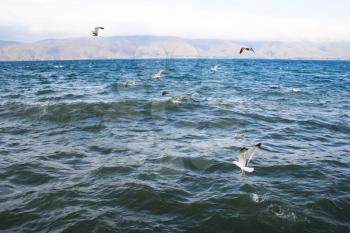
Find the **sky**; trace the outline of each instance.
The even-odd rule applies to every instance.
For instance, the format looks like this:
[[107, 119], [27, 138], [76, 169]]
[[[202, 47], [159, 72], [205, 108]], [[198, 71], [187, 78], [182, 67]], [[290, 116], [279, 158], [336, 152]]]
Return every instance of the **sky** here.
[[25, 41], [32, 41], [51, 38], [59, 38], [82, 37], [90, 36], [90, 31], [96, 26], [106, 27], [101, 36], [139, 35], [153, 35], [176, 36], [187, 38], [207, 38], [258, 41], [306, 41], [321, 42], [350, 41], [350, 0], [123, 0], [1, 0], [0, 11], [0, 40]]

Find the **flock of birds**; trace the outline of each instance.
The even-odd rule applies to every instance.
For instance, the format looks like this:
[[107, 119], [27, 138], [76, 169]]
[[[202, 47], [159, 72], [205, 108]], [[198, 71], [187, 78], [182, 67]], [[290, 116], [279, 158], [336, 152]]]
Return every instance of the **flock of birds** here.
[[[239, 150], [237, 155], [238, 161], [232, 162], [241, 169], [241, 175], [244, 176], [246, 172], [250, 173], [254, 171], [254, 168], [248, 166], [249, 162], [250, 162], [254, 155], [261, 146], [261, 142], [249, 148], [243, 147]], [[177, 105], [189, 100], [195, 96], [199, 95], [196, 91], [190, 95], [186, 95], [177, 97], [172, 95], [169, 91], [163, 91], [161, 96], [169, 96], [172, 103]], [[158, 71], [151, 76], [155, 79], [160, 80], [164, 74], [168, 73], [168, 69], [163, 68]], [[95, 27], [92, 31], [92, 36], [96, 37], [99, 36], [99, 30], [103, 30], [105, 28], [104, 27]], [[123, 85], [126, 87], [133, 86], [137, 85], [138, 81], [134, 80], [129, 80]], [[253, 52], [255, 55], [255, 52], [253, 48], [246, 47], [242, 47], [238, 53], [241, 54], [245, 51], [249, 52]], [[217, 64], [211, 67], [211, 72], [219, 72], [222, 68]], [[239, 138], [239, 135], [235, 135], [234, 138]]]

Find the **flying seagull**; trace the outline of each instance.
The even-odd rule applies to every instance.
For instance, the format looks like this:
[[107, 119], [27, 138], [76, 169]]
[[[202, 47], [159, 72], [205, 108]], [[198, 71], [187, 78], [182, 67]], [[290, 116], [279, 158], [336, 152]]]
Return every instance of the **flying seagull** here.
[[98, 36], [99, 30], [102, 29], [103, 31], [104, 27], [95, 27], [93, 31], [92, 32], [92, 36]]
[[162, 69], [157, 72], [158, 73], [153, 74], [153, 78], [157, 79], [161, 79], [162, 75], [166, 70], [164, 69]]
[[243, 52], [244, 51], [250, 51], [254, 53], [255, 55], [255, 52], [253, 48], [242, 47], [239, 52], [241, 55]]
[[211, 71], [216, 72], [217, 72], [222, 68], [218, 65], [215, 65], [211, 67]]
[[241, 148], [237, 156], [238, 157], [238, 161], [234, 161], [233, 163], [239, 167], [240, 169], [241, 167], [241, 174], [242, 176], [245, 175], [245, 172], [249, 172], [250, 173], [254, 171], [254, 168], [248, 167], [248, 164], [256, 152], [257, 149], [261, 147], [261, 143], [259, 143], [254, 146], [250, 148], [249, 149], [245, 147]]

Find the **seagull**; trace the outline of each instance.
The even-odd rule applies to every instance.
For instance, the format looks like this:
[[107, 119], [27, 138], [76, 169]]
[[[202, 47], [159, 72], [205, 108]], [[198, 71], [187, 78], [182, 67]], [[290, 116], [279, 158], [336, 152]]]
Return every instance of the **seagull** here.
[[301, 89], [299, 88], [291, 87], [293, 88], [289, 88], [289, 92], [296, 92], [294, 93], [298, 92], [301, 92]]
[[170, 92], [166, 91], [163, 91], [162, 94], [162, 96], [169, 96], [171, 97], [170, 101], [174, 104], [179, 104], [183, 103], [183, 102], [188, 100], [195, 96], [200, 95], [196, 92], [192, 93], [189, 97], [189, 95], [186, 95], [178, 97], [170, 95]]
[[104, 27], [95, 27], [93, 31], [92, 32], [92, 36], [98, 36], [98, 33], [100, 29], [104, 29]]
[[250, 173], [254, 171], [254, 168], [248, 167], [248, 163], [249, 163], [253, 156], [256, 152], [257, 149], [261, 147], [261, 143], [259, 143], [254, 146], [250, 148], [249, 149], [245, 147], [241, 148], [237, 156], [238, 157], [238, 161], [234, 161], [233, 163], [239, 167], [240, 169], [241, 167], [241, 175], [244, 176], [246, 171]]
[[183, 96], [177, 97], [173, 96], [172, 95], [171, 100], [172, 103], [177, 105], [180, 104], [189, 99], [189, 97], [187, 96]]
[[211, 67], [211, 71], [216, 72], [217, 72], [222, 68], [218, 65], [215, 65]]
[[191, 94], [191, 98], [195, 96], [199, 96], [199, 93], [197, 92], [195, 92]]
[[241, 55], [243, 52], [244, 51], [250, 51], [254, 53], [255, 55], [255, 52], [253, 48], [242, 47], [239, 52]]
[[137, 82], [136, 80], [129, 80], [123, 85], [126, 87], [130, 86], [134, 86], [138, 83]]
[[160, 69], [157, 73], [153, 74], [153, 78], [156, 79], [161, 79], [162, 75], [166, 70], [164, 69]]

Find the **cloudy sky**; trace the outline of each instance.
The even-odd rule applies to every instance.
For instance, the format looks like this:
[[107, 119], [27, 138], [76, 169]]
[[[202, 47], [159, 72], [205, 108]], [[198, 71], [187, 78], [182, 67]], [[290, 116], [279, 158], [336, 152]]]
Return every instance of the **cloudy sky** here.
[[93, 26], [104, 26], [103, 36], [126, 35], [167, 35], [191, 38], [213, 38], [243, 40], [273, 40], [296, 41], [302, 40], [317, 41], [350, 41], [350, 0], [344, 0], [124, 0], [1, 0], [0, 11], [0, 40], [9, 40], [30, 41], [51, 38], [80, 37], [88, 36]]

